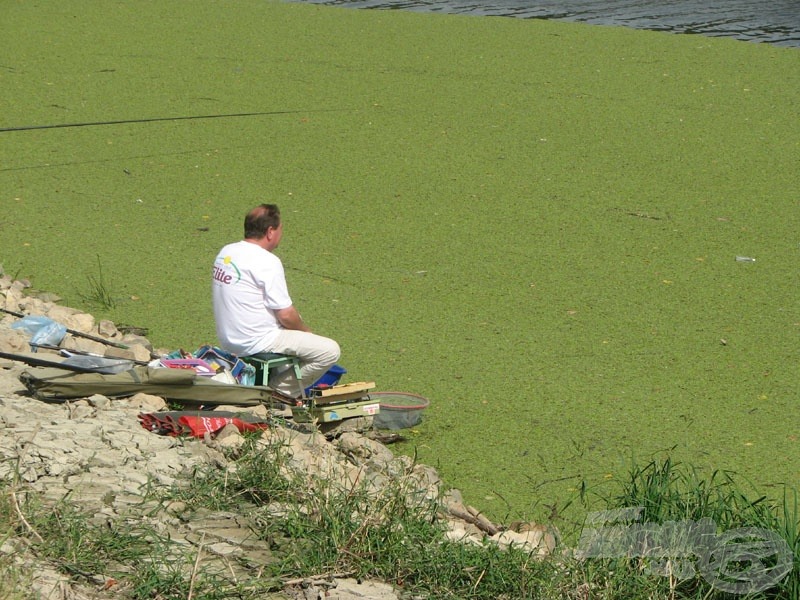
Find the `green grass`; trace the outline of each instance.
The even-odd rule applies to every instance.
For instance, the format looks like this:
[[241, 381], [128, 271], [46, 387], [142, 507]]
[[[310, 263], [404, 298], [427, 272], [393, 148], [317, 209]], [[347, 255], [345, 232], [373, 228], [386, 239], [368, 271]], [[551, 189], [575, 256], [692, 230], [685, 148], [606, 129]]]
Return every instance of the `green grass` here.
[[[178, 544], [159, 531], [144, 509], [129, 516], [108, 517], [103, 523], [77, 505], [66, 500], [46, 504], [38, 494], [29, 490], [21, 490], [9, 482], [0, 480], [0, 540], [10, 540], [29, 551], [25, 566], [14, 565], [14, 555], [0, 554], [0, 572], [3, 576], [0, 595], [3, 600], [20, 600], [37, 597], [28, 584], [35, 571], [28, 562], [34, 557], [40, 569], [43, 564], [54, 569], [75, 583], [100, 589], [107, 585], [115, 597], [138, 600], [156, 597], [167, 598], [195, 598], [199, 600], [216, 600], [222, 598], [259, 598], [272, 584], [253, 580], [243, 587], [226, 575], [208, 568], [197, 570], [195, 564], [197, 550], [190, 546]], [[14, 509], [11, 500], [13, 492], [19, 510]]]
[[[63, 1], [43, 12], [28, 2], [8, 5], [0, 29], [5, 51], [0, 71], [0, 128], [264, 112], [273, 114], [0, 132], [0, 263], [75, 306], [98, 311], [80, 298], [99, 260], [120, 301], [97, 315], [148, 328], [156, 346], [172, 349], [214, 343], [207, 273], [217, 248], [240, 237], [244, 212], [259, 201], [277, 201], [285, 214], [286, 232], [281, 249], [294, 301], [315, 330], [339, 340], [349, 381], [376, 380], [379, 389], [415, 392], [432, 399], [423, 424], [402, 450], [439, 469], [446, 480], [498, 520], [547, 514], [583, 481], [601, 481], [631, 464], [670, 456], [704, 471], [738, 471], [770, 493], [798, 483], [796, 383], [798, 379], [797, 216], [800, 63], [797, 50], [726, 40], [541, 21], [350, 10], [249, 0], [228, 4], [171, 1], [124, 3]], [[755, 264], [736, 263], [735, 255], [755, 256]]]
[[111, 288], [103, 273], [102, 265], [98, 255], [97, 266], [97, 274], [89, 274], [87, 277], [87, 291], [80, 295], [81, 299], [89, 305], [93, 305], [102, 310], [108, 311], [112, 310], [116, 307], [117, 301]]

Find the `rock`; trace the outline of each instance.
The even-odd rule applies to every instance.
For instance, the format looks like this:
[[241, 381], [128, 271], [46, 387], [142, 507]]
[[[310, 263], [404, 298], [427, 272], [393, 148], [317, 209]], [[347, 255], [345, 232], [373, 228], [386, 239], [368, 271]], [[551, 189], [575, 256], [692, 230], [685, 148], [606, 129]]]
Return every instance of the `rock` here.
[[39, 571], [30, 583], [31, 592], [35, 593], [35, 597], [59, 599], [68, 599], [72, 595], [68, 592], [70, 579], [68, 576], [60, 574], [55, 568], [46, 567]]
[[161, 397], [143, 393], [138, 393], [129, 398], [116, 400], [115, 402], [121, 403], [129, 407], [137, 409], [141, 412], [156, 412], [165, 410], [167, 407], [166, 401]]
[[122, 339], [122, 343], [129, 346], [142, 346], [150, 352], [153, 350], [153, 346], [148, 339], [142, 336], [133, 334], [125, 334]]
[[348, 432], [341, 435], [333, 444], [339, 449], [352, 457], [356, 457], [363, 462], [369, 461], [381, 467], [385, 467], [394, 459], [394, 455], [387, 447], [364, 436], [356, 433]]
[[91, 334], [94, 330], [95, 320], [92, 315], [85, 313], [76, 313], [66, 316], [62, 322], [67, 328], [82, 333]]
[[70, 350], [76, 350], [82, 352], [87, 352], [93, 354], [97, 354], [102, 356], [106, 349], [105, 345], [101, 343], [81, 337], [74, 336], [68, 333], [60, 345], [63, 348]]
[[152, 357], [152, 353], [151, 346], [147, 345], [137, 344], [132, 344], [129, 349], [133, 352], [134, 360], [142, 362], [149, 361]]
[[98, 394], [94, 394], [87, 399], [88, 403], [92, 406], [99, 409], [104, 409], [110, 406], [111, 400], [105, 396]]
[[179, 516], [186, 512], [187, 506], [185, 502], [177, 501], [172, 501], [165, 506], [166, 512], [172, 515]]
[[59, 295], [48, 292], [39, 292], [34, 295], [38, 298], [49, 305], [51, 305], [61, 301], [63, 299]]
[[237, 449], [244, 445], [246, 439], [241, 434], [236, 426], [232, 424], [228, 424], [221, 430], [217, 433], [216, 437], [213, 441], [212, 446], [218, 448], [226, 448]]
[[44, 301], [38, 298], [28, 296], [20, 299], [18, 304], [19, 306], [19, 311], [27, 315], [46, 315], [48, 306]]
[[509, 530], [501, 532], [491, 537], [492, 540], [502, 547], [508, 547], [513, 546], [534, 553], [540, 557], [548, 555], [555, 549], [556, 542], [555, 535], [546, 526], [539, 524], [528, 524], [523, 531], [516, 532]]
[[99, 335], [105, 337], [109, 338], [113, 338], [118, 337], [120, 333], [115, 325], [112, 321], [108, 320], [101, 320], [98, 324], [97, 331]]
[[151, 360], [151, 352], [148, 346], [136, 343], [128, 346], [128, 348], [120, 348], [113, 346], [104, 345], [102, 352], [104, 356], [111, 358], [118, 358], [146, 362]]
[[19, 329], [12, 329], [4, 327], [0, 329], [0, 351], [13, 354], [30, 351], [30, 336]]
[[48, 307], [46, 316], [62, 324], [66, 324], [67, 318], [81, 311], [75, 309], [58, 305], [52, 305]]
[[75, 405], [74, 405], [70, 413], [70, 418], [74, 420], [78, 420], [90, 417], [94, 417], [96, 413], [95, 409], [87, 403], [80, 403]]
[[327, 600], [355, 600], [359, 599], [380, 600], [397, 600], [399, 597], [396, 593], [391, 585], [385, 583], [375, 582], [360, 582], [354, 579], [337, 579], [335, 588], [331, 589], [324, 597]]
[[23, 298], [22, 290], [24, 289], [18, 282], [14, 282], [9, 288], [5, 290], [4, 296], [4, 300], [2, 308], [15, 312], [20, 312], [20, 303]]

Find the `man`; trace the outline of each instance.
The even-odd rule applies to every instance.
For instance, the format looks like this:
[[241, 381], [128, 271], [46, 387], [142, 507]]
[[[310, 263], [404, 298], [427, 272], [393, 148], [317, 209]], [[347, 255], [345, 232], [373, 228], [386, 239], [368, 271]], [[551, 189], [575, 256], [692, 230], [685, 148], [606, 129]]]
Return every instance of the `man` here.
[[[279, 208], [273, 204], [261, 204], [247, 213], [244, 223], [244, 240], [227, 245], [222, 248], [215, 260], [213, 268], [212, 298], [217, 335], [223, 349], [239, 356], [248, 356], [271, 352], [297, 356], [300, 360], [303, 389], [311, 385], [339, 359], [340, 347], [334, 340], [312, 333], [294, 306], [288, 292], [282, 262], [273, 252], [279, 245], [283, 231]], [[278, 393], [288, 398], [297, 398], [298, 386], [291, 369], [285, 369], [270, 378], [269, 385]]]

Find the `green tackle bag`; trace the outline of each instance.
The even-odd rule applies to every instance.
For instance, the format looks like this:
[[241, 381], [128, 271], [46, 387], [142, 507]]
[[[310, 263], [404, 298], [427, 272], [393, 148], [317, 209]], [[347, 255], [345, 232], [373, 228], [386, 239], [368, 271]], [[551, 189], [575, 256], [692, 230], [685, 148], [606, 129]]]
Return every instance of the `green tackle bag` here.
[[193, 370], [158, 368], [136, 366], [122, 373], [108, 374], [89, 372], [75, 372], [57, 368], [41, 367], [25, 369], [18, 378], [36, 398], [43, 400], [64, 400], [88, 397], [97, 393], [110, 398], [131, 396], [139, 392], [163, 397], [168, 400], [187, 402], [211, 406], [216, 405], [228, 405], [251, 406], [262, 404], [270, 405], [272, 391], [265, 387], [229, 384], [198, 376]]

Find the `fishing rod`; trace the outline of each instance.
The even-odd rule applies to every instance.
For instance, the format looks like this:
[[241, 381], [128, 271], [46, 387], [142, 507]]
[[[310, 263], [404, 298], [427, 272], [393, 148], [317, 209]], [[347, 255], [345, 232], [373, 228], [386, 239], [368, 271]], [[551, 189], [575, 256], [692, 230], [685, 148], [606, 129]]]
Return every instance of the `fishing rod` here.
[[161, 117], [104, 121], [71, 123], [20, 126], [0, 128], [0, 132], [7, 132], [33, 130], [102, 126], [128, 124], [136, 124], [168, 121], [197, 120], [259, 116], [290, 114], [347, 111], [353, 109], [319, 109], [315, 110], [289, 110], [223, 114], [199, 115], [171, 117]]

